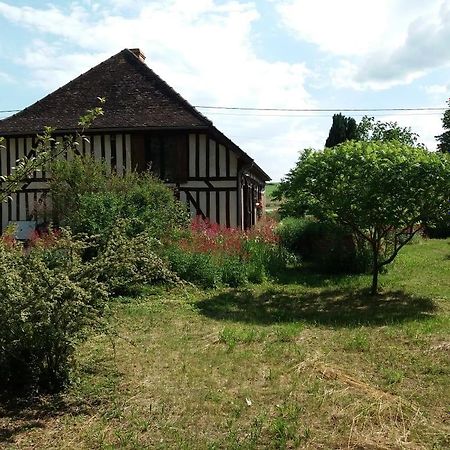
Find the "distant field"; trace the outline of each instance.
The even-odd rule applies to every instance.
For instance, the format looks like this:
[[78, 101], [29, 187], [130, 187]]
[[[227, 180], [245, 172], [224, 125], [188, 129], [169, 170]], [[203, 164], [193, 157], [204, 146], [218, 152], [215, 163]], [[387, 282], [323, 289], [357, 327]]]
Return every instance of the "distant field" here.
[[275, 189], [278, 185], [280, 183], [269, 183], [267, 184], [266, 185], [266, 210], [268, 213], [272, 213], [276, 212], [280, 204], [279, 202], [272, 199], [272, 196]]
[[33, 407], [0, 405], [0, 447], [24, 449], [231, 449], [323, 449], [383, 450], [394, 449], [450, 449], [449, 404], [450, 400], [450, 239], [421, 241], [406, 247], [388, 273], [381, 276], [383, 294], [376, 298], [368, 296], [365, 289], [370, 283], [370, 276], [323, 276], [300, 269], [287, 273], [279, 282], [236, 289], [202, 291], [192, 287], [149, 291], [143, 298], [118, 300], [111, 304], [114, 320], [113, 339], [100, 335], [92, 338], [78, 351], [74, 385], [62, 396], [43, 400]]

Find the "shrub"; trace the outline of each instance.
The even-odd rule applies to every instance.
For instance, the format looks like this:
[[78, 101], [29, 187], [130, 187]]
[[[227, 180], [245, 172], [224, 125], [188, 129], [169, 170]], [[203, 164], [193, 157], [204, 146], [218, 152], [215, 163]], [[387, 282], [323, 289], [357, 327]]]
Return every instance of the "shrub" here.
[[151, 237], [146, 233], [141, 233], [131, 237], [127, 237], [126, 230], [131, 226], [129, 221], [121, 219], [112, 230], [104, 247], [99, 252], [97, 257], [93, 259], [92, 263], [95, 268], [99, 278], [107, 287], [111, 295], [135, 294], [144, 285], [176, 282], [177, 278], [165, 262], [157, 255], [155, 250], [162, 245], [159, 241]]
[[280, 237], [281, 243], [289, 250], [297, 254], [304, 260], [312, 263], [316, 270], [327, 273], [357, 273], [369, 271], [370, 266], [370, 253], [366, 246], [354, 237], [351, 231], [340, 225], [329, 222], [322, 222], [309, 218], [287, 218], [282, 221], [277, 231]]
[[178, 247], [171, 247], [167, 252], [167, 256], [172, 270], [182, 279], [193, 283], [205, 288], [215, 288], [220, 284], [221, 278], [221, 270], [215, 262], [210, 254], [190, 251], [185, 250]]
[[237, 256], [229, 256], [224, 258], [220, 263], [221, 273], [221, 279], [223, 283], [227, 285], [232, 287], [236, 287], [244, 285], [248, 282], [248, 265], [243, 263]]
[[[193, 222], [189, 234], [178, 242], [178, 248], [170, 251], [168, 255], [174, 271], [182, 278], [204, 286], [211, 287], [219, 282], [233, 287], [245, 284], [249, 281], [260, 283], [266, 280], [268, 276], [278, 274], [280, 270], [284, 269], [288, 260], [288, 252], [279, 246], [277, 237], [275, 233], [275, 223], [269, 220], [263, 221], [251, 230], [244, 231], [239, 229], [223, 228], [216, 224], [211, 224], [197, 217]], [[194, 270], [190, 268], [194, 260], [196, 265], [204, 264], [208, 273], [205, 280]]]
[[71, 161], [60, 159], [53, 162], [50, 168], [51, 173], [50, 188], [52, 199], [52, 207], [54, 219], [57, 223], [64, 223], [67, 216], [72, 212], [78, 209], [81, 195], [92, 193], [107, 191], [107, 183], [108, 177], [106, 163], [97, 161], [93, 157], [87, 156], [83, 157], [75, 156]]
[[96, 235], [104, 235], [105, 237], [111, 232], [113, 227], [117, 220], [121, 216], [121, 212], [124, 203], [124, 199], [113, 192], [87, 192], [80, 195], [78, 201], [78, 205], [73, 211], [67, 212], [67, 218], [66, 223], [70, 226], [74, 233], [83, 233], [91, 236]]
[[3, 322], [0, 328], [0, 390], [7, 393], [22, 391], [54, 391], [60, 389], [68, 380], [73, 352], [77, 344], [84, 339], [91, 330], [99, 326], [107, 295], [102, 283], [98, 282], [91, 266], [82, 263], [81, 254], [85, 244], [75, 240], [66, 232], [62, 232], [60, 236], [51, 235], [45, 239], [34, 238], [31, 247], [25, 252], [20, 244], [7, 239], [0, 241], [0, 313]]
[[56, 223], [71, 227], [78, 233], [108, 235], [118, 218], [129, 219], [127, 233], [130, 237], [145, 232], [154, 238], [168, 240], [177, 236], [180, 230], [188, 226], [188, 214], [185, 206], [175, 199], [173, 192], [159, 180], [148, 173], [137, 174], [133, 172], [122, 177], [114, 173], [109, 174], [104, 163], [96, 161], [89, 157], [76, 156], [71, 161], [57, 161], [52, 168], [52, 178], [50, 182], [50, 190], [53, 202], [54, 216]]
[[426, 235], [431, 238], [443, 239], [444, 238], [450, 237], [450, 215], [440, 221], [436, 221], [434, 224], [426, 225], [425, 230]]

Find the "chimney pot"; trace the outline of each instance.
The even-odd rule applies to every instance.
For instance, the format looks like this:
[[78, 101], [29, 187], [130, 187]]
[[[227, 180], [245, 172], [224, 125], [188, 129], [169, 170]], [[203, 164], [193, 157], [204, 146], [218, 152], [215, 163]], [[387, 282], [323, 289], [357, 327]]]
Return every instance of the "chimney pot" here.
[[144, 54], [143, 54], [139, 48], [134, 48], [129, 50], [131, 51], [131, 52], [143, 62], [144, 62], [146, 58]]

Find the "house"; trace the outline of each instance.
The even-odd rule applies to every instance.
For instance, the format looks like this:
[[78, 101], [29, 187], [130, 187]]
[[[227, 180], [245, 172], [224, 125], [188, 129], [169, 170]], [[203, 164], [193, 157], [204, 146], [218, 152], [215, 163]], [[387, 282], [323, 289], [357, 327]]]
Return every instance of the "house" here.
[[[270, 178], [248, 155], [214, 126], [212, 122], [194, 108], [145, 64], [145, 57], [139, 49], [125, 49], [15, 115], [0, 121], [0, 136], [5, 137], [5, 148], [0, 149], [0, 174], [8, 175], [18, 159], [33, 152], [37, 133], [42, 132], [46, 125], [55, 128], [54, 137], [59, 141], [79, 129], [78, 120], [87, 110], [97, 106], [97, 97], [105, 97], [104, 116], [98, 117], [86, 133], [90, 142], [81, 141], [79, 147], [80, 153], [93, 155], [97, 159], [103, 159], [111, 169], [120, 174], [133, 170], [141, 171], [150, 170], [171, 186], [181, 201], [186, 203], [192, 216], [200, 215], [214, 223], [229, 227], [250, 228], [258, 219], [263, 199], [265, 184]], [[12, 200], [0, 206], [0, 221], [2, 230], [11, 222], [49, 219], [51, 201], [48, 197], [47, 172], [36, 172], [26, 183], [21, 191], [13, 194]]]

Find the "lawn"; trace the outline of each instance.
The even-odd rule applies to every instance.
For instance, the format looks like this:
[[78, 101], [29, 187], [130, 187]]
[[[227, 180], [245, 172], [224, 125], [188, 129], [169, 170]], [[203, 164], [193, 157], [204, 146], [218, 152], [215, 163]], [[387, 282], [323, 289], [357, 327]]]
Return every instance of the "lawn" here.
[[291, 271], [276, 283], [204, 292], [191, 287], [150, 291], [140, 299], [123, 299], [112, 304], [113, 324], [111, 335], [92, 337], [78, 352], [78, 362], [73, 384], [63, 396], [36, 399], [32, 405], [25, 403], [2, 405], [0, 419], [0, 441], [5, 448], [166, 449], [272, 449], [295, 448], [320, 449], [447, 449], [450, 445], [450, 240], [421, 241], [405, 248], [387, 274], [381, 276], [383, 295], [372, 299], [364, 289], [371, 282], [368, 276], [325, 277], [303, 271]]

